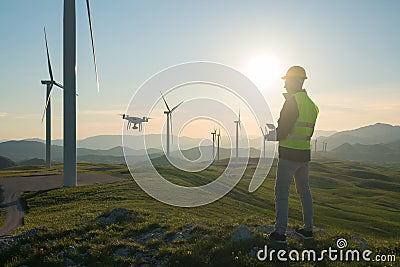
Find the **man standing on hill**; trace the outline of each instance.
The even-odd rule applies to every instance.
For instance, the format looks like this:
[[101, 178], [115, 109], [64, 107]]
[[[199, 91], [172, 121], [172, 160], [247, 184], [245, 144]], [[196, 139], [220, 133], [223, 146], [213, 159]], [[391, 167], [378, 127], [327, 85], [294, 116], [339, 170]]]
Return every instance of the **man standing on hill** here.
[[275, 183], [275, 202], [276, 214], [275, 231], [269, 235], [270, 240], [280, 243], [286, 243], [286, 231], [288, 219], [288, 203], [289, 189], [292, 178], [294, 177], [296, 188], [301, 200], [304, 226], [296, 229], [296, 233], [304, 239], [309, 239], [313, 238], [313, 216], [312, 197], [309, 185], [309, 164], [311, 151], [310, 150], [310, 139], [313, 134], [315, 125], [319, 110], [315, 104], [309, 97], [304, 89], [302, 89], [304, 82], [307, 78], [305, 70], [302, 67], [294, 66], [288, 69], [286, 75], [281, 79], [285, 80], [285, 86], [287, 93], [284, 92], [285, 102], [281, 111], [276, 132], [271, 132], [267, 138], [271, 141], [279, 141], [279, 159], [277, 169], [277, 175]]

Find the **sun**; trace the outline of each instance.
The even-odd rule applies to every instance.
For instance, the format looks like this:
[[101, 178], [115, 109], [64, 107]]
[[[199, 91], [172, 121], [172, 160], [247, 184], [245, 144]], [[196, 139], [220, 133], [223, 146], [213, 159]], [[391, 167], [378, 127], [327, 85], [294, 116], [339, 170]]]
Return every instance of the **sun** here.
[[274, 56], [268, 55], [259, 55], [251, 60], [248, 64], [246, 70], [246, 74], [248, 77], [257, 87], [262, 88], [267, 87], [275, 82], [279, 80], [280, 76], [281, 67], [279, 62]]

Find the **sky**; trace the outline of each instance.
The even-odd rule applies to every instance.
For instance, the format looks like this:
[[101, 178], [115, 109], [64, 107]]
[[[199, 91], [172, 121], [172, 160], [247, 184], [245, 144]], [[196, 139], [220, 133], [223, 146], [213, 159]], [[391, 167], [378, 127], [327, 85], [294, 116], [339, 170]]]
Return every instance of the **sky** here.
[[[242, 72], [254, 81], [269, 104], [275, 124], [279, 117], [279, 111], [283, 104], [283, 82], [280, 78], [291, 65], [300, 65], [306, 69], [308, 78], [303, 86], [319, 107], [320, 113], [317, 123], [317, 130], [342, 131], [380, 122], [400, 125], [400, 33], [398, 27], [400, 23], [400, 2], [395, 0], [377, 1], [146, 1], [119, 0], [115, 1], [99, 0], [91, 1], [92, 18], [99, 74], [100, 90], [98, 94], [91, 53], [90, 36], [85, 1], [77, 0], [77, 46], [78, 138], [106, 134], [122, 134], [123, 121], [118, 114], [125, 113], [133, 95], [148, 78], [170, 66], [193, 61], [208, 61], [223, 64]], [[55, 79], [62, 83], [62, 32], [63, 0], [2, 0], [0, 4], [0, 103], [0, 140], [32, 138], [45, 138], [45, 129], [41, 119], [45, 103], [45, 86], [39, 82], [48, 77], [43, 29], [45, 25]], [[61, 90], [54, 88], [52, 93], [53, 139], [62, 139], [63, 102]], [[190, 128], [184, 130], [185, 134], [197, 137], [208, 137], [212, 123], [205, 123], [203, 129], [198, 121]], [[160, 109], [149, 123], [163, 125], [165, 116]], [[232, 116], [226, 117], [226, 123], [234, 127]], [[249, 135], [258, 135], [258, 129], [248, 129]], [[190, 114], [191, 105], [186, 105], [184, 112]], [[253, 64], [261, 58], [262, 64]], [[180, 120], [178, 112], [173, 119]]]

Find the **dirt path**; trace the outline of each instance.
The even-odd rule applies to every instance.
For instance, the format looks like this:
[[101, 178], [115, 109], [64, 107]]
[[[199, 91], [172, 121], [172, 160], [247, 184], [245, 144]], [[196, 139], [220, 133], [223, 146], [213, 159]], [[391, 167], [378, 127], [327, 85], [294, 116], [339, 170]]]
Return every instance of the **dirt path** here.
[[[59, 188], [63, 186], [63, 175], [52, 175], [48, 176], [17, 177], [7, 178], [0, 178], [0, 184], [3, 190], [3, 194], [4, 198], [2, 203], [6, 213], [5, 223], [0, 228], [0, 236], [9, 234], [15, 230], [23, 224], [24, 211], [23, 211], [21, 203], [19, 199], [23, 192], [30, 191], [35, 191]], [[108, 183], [120, 180], [120, 178], [104, 174], [78, 174], [78, 186], [82, 186], [86, 185]]]

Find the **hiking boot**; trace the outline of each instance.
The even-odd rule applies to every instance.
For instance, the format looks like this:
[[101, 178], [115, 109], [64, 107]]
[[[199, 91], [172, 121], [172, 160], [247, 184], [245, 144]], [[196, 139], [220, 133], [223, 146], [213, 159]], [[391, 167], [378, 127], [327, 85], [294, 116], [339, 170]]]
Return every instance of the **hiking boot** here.
[[314, 238], [313, 233], [312, 231], [306, 231], [305, 229], [301, 228], [296, 228], [295, 231], [295, 233], [303, 239], [312, 239]]
[[272, 232], [269, 236], [269, 240], [280, 244], [285, 244], [286, 242], [286, 235], [277, 233], [278, 232]]

